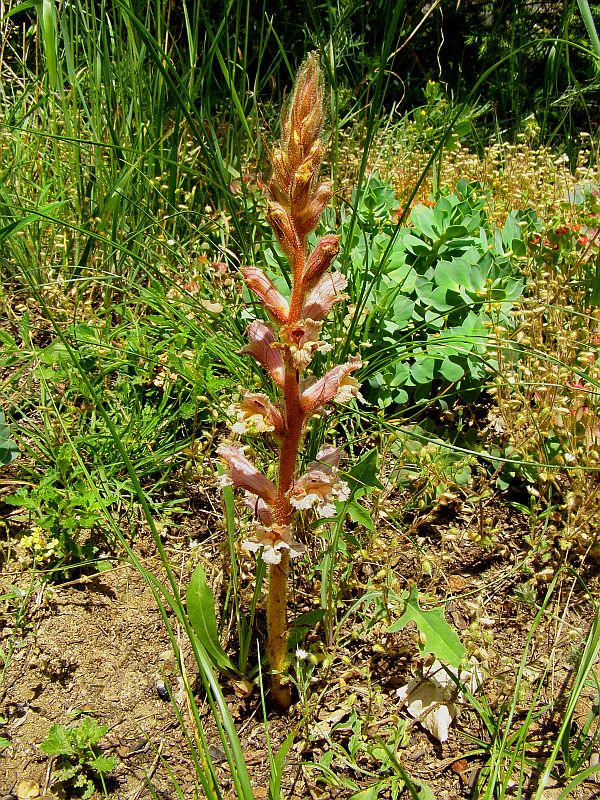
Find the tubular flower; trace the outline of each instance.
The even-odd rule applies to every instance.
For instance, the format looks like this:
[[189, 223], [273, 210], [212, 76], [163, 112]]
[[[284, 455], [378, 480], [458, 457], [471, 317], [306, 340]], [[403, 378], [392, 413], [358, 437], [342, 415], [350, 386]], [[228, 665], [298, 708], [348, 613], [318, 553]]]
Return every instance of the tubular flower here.
[[285, 370], [283, 358], [280, 350], [275, 345], [276, 339], [275, 334], [270, 326], [256, 319], [248, 327], [249, 344], [242, 348], [241, 353], [253, 356], [269, 373], [278, 386], [283, 387], [285, 379]]
[[310, 291], [305, 300], [302, 312], [303, 316], [315, 320], [322, 320], [332, 308], [334, 304], [347, 297], [343, 292], [347, 285], [346, 279], [342, 273], [338, 272], [323, 274], [312, 290]]
[[231, 416], [235, 415], [238, 419], [232, 426], [232, 431], [239, 434], [249, 433], [254, 434], [266, 432], [272, 432], [279, 437], [284, 436], [285, 424], [282, 414], [264, 393], [251, 393], [245, 392], [242, 401], [229, 407], [228, 412]]
[[349, 374], [361, 367], [362, 363], [359, 356], [352, 356], [346, 364], [336, 366], [328, 372], [319, 380], [303, 389], [300, 399], [301, 406], [305, 411], [313, 412], [322, 406], [330, 402], [346, 402], [354, 397], [361, 399], [359, 391], [359, 383]]
[[322, 327], [321, 323], [311, 319], [302, 319], [295, 324], [283, 328], [281, 332], [281, 337], [282, 343], [288, 347], [295, 367], [300, 370], [305, 368], [310, 362], [315, 352], [326, 352], [331, 349], [331, 345], [317, 340]]
[[269, 202], [266, 215], [267, 219], [278, 239], [285, 254], [291, 256], [300, 249], [300, 240], [289, 213], [282, 205], [276, 202]]
[[292, 531], [291, 526], [272, 525], [271, 527], [264, 527], [257, 524], [253, 538], [243, 542], [242, 547], [251, 552], [256, 552], [262, 548], [262, 559], [268, 564], [280, 564], [282, 556], [282, 551], [288, 551], [290, 559], [299, 557], [306, 548], [300, 543], [292, 540]]
[[246, 492], [244, 500], [244, 505], [252, 511], [264, 527], [270, 527], [274, 524], [274, 519], [272, 511], [269, 505], [263, 500], [250, 492]]
[[265, 273], [258, 267], [250, 266], [242, 269], [242, 273], [246, 284], [260, 299], [263, 306], [279, 323], [284, 324], [287, 322], [289, 311], [289, 303], [279, 292]]
[[329, 182], [318, 185], [310, 201], [296, 217], [296, 225], [299, 234], [304, 235], [308, 234], [315, 228], [324, 209], [329, 202], [333, 194], [333, 187]]
[[222, 485], [233, 485], [256, 495], [269, 505], [274, 504], [276, 497], [276, 489], [273, 483], [268, 479], [247, 460], [241, 447], [232, 445], [221, 445], [217, 450], [218, 455], [222, 458], [227, 467], [227, 473], [221, 479]]
[[333, 260], [339, 252], [340, 248], [340, 236], [332, 234], [321, 237], [305, 266], [303, 278], [306, 286], [313, 287], [329, 268]]
[[340, 451], [336, 448], [329, 447], [322, 450], [317, 454], [317, 460], [309, 465], [307, 472], [294, 484], [289, 501], [296, 509], [303, 510], [314, 508], [321, 517], [330, 517], [335, 515], [336, 509], [333, 500], [345, 501], [349, 496], [349, 487], [345, 482], [339, 479], [336, 468], [340, 458]]

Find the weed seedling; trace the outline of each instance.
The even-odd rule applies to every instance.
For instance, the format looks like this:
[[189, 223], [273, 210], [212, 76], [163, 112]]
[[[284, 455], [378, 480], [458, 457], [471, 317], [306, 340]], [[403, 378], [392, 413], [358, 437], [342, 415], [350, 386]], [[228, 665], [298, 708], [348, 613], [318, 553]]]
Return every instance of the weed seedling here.
[[115, 768], [117, 762], [113, 756], [103, 756], [97, 746], [108, 730], [107, 726], [98, 724], [92, 717], [84, 717], [78, 726], [68, 728], [59, 724], [53, 724], [46, 739], [40, 746], [41, 752], [57, 758], [53, 772], [53, 781], [74, 790], [85, 800], [93, 795], [99, 783], [106, 796], [105, 776]]

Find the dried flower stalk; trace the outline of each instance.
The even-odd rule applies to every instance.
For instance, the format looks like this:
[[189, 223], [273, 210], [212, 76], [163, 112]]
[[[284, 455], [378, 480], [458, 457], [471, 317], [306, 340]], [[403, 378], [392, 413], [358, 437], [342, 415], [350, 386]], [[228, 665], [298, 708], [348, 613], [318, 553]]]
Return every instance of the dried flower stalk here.
[[323, 448], [303, 476], [296, 476], [297, 462], [308, 419], [329, 403], [343, 402], [359, 396], [359, 384], [351, 374], [362, 366], [359, 356], [333, 368], [319, 379], [306, 373], [314, 354], [332, 348], [320, 339], [322, 320], [337, 302], [345, 298], [346, 281], [343, 275], [329, 270], [339, 250], [339, 237], [328, 233], [309, 254], [306, 237], [314, 230], [332, 194], [331, 184], [318, 179], [323, 153], [321, 137], [325, 117], [323, 80], [316, 52], [306, 58], [299, 71], [290, 104], [282, 112], [280, 142], [271, 155], [272, 176], [268, 184], [268, 220], [291, 266], [291, 297], [284, 297], [260, 268], [252, 266], [242, 270], [247, 287], [256, 295], [272, 322], [253, 321], [248, 328], [249, 344], [241, 351], [257, 359], [283, 395], [278, 407], [264, 394], [245, 393], [242, 402], [231, 408], [236, 420], [232, 430], [239, 434], [268, 433], [279, 443], [278, 479], [276, 485], [252, 465], [238, 445], [222, 445], [218, 451], [227, 467], [225, 481], [247, 491], [247, 504], [253, 509], [258, 521], [253, 538], [243, 543], [246, 549], [260, 552], [270, 567], [267, 606], [268, 642], [272, 700], [285, 711], [291, 703], [291, 687], [287, 679], [287, 585], [290, 559], [299, 556], [305, 548], [293, 538], [293, 520], [298, 511], [312, 510], [322, 517], [335, 514], [334, 499], [346, 500], [349, 487], [339, 478], [337, 469], [342, 452], [332, 447]]

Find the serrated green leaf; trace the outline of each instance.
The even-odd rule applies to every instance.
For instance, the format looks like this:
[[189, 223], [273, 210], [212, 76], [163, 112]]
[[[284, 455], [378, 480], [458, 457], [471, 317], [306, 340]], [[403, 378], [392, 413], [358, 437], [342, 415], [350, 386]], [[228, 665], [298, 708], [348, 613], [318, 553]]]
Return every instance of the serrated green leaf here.
[[418, 601], [418, 590], [414, 585], [407, 600], [404, 612], [400, 618], [389, 627], [388, 632], [397, 632], [403, 629], [409, 621], [414, 621], [421, 635], [419, 649], [421, 656], [431, 653], [437, 658], [451, 666], [458, 667], [466, 653], [465, 649], [453, 628], [449, 625], [444, 616], [442, 609], [438, 608], [426, 611], [420, 608]]
[[108, 773], [115, 769], [117, 762], [116, 758], [113, 756], [105, 756], [101, 755], [87, 762], [90, 768], [99, 774], [104, 773]]
[[203, 567], [198, 565], [192, 575], [186, 594], [187, 611], [189, 620], [196, 635], [215, 666], [221, 671], [234, 674], [238, 673], [234, 665], [221, 646], [216, 622], [214, 596], [212, 591], [208, 585]]
[[99, 724], [93, 717], [84, 716], [81, 721], [78, 727], [72, 729], [71, 734], [77, 741], [81, 743], [82, 747], [93, 746], [97, 745], [99, 742], [108, 731], [108, 726]]
[[66, 755], [73, 755], [75, 751], [72, 745], [72, 735], [70, 731], [63, 726], [55, 723], [51, 727], [46, 739], [40, 746], [43, 753], [53, 756]]
[[[77, 764], [75, 765], [71, 765], [63, 766], [57, 769], [53, 770], [53, 780], [60, 783], [66, 783], [81, 775], [81, 766]], [[63, 765], [68, 762], [62, 761]]]

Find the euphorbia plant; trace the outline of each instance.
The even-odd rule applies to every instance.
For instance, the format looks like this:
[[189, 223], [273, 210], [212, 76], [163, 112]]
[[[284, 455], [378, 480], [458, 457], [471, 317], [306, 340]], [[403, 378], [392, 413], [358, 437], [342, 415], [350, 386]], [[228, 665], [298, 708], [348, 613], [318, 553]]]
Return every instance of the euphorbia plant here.
[[282, 113], [281, 140], [271, 154], [272, 175], [269, 182], [267, 218], [289, 262], [291, 291], [289, 298], [282, 295], [262, 269], [252, 265], [241, 270], [247, 286], [257, 296], [271, 322], [255, 320], [248, 327], [249, 344], [242, 350], [257, 360], [273, 382], [280, 399], [273, 403], [267, 394], [243, 392], [243, 400], [232, 409], [237, 418], [232, 430], [239, 434], [269, 434], [277, 441], [279, 450], [277, 481], [272, 482], [248, 460], [239, 444], [224, 444], [217, 451], [228, 467], [225, 481], [246, 491], [247, 503], [257, 516], [253, 534], [243, 545], [247, 550], [260, 551], [262, 559], [270, 565], [267, 603], [268, 655], [271, 674], [271, 693], [274, 703], [284, 710], [291, 704], [291, 693], [287, 675], [287, 586], [290, 560], [300, 555], [305, 547], [294, 538], [294, 519], [298, 511], [312, 511], [322, 517], [335, 515], [334, 499], [347, 499], [349, 489], [336, 472], [341, 454], [336, 447], [324, 446], [302, 476], [297, 473], [297, 464], [308, 420], [327, 404], [347, 401], [358, 395], [359, 383], [350, 375], [362, 365], [359, 357], [351, 357], [346, 363], [335, 366], [319, 378], [311, 373], [310, 367], [314, 354], [332, 349], [319, 338], [324, 318], [337, 302], [345, 298], [346, 281], [342, 273], [329, 271], [339, 248], [339, 237], [331, 234], [323, 236], [310, 253], [307, 242], [332, 194], [332, 184], [318, 180], [323, 153], [322, 132], [325, 117], [323, 80], [317, 53], [306, 58], [300, 68], [291, 100]]

